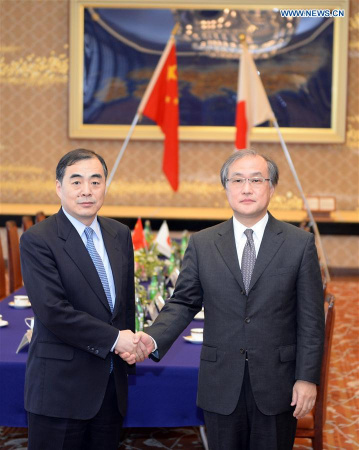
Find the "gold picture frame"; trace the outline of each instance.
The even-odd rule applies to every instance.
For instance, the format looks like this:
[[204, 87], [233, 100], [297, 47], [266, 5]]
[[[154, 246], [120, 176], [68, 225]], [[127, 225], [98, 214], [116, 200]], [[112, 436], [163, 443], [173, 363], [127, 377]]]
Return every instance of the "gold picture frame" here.
[[[70, 0], [70, 74], [69, 107], [69, 132], [70, 138], [116, 139], [124, 139], [131, 125], [99, 125], [83, 123], [83, 90], [84, 68], [84, 12], [86, 8], [140, 8], [163, 9], [175, 8], [180, 9], [221, 9], [225, 8], [238, 9], [270, 9], [274, 8], [305, 9], [336, 9], [345, 11], [344, 17], [334, 18], [334, 31], [332, 76], [331, 115], [331, 126], [327, 128], [280, 128], [286, 142], [341, 143], [345, 141], [345, 130], [347, 83], [348, 24], [349, 18], [349, 0], [304, 0], [298, 1], [290, 0], [280, 1], [275, 4], [268, 0], [262, 0], [255, 5], [248, 0], [243, 0], [221, 4], [212, 0], [196, 0], [194, 4], [191, 0], [173, 1], [162, 1], [138, 0], [130, 1], [106, 0], [101, 1], [87, 0]], [[180, 126], [179, 135], [181, 141], [234, 141], [234, 126]], [[163, 136], [158, 127], [149, 125], [137, 125], [131, 138], [142, 140], [162, 140]], [[278, 142], [277, 131], [272, 127], [256, 127], [251, 132], [250, 138], [252, 142]]]

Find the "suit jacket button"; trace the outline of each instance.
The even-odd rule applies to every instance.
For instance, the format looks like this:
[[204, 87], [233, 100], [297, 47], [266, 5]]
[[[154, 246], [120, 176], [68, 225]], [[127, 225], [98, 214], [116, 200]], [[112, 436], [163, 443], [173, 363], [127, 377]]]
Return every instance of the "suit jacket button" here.
[[95, 349], [92, 347], [91, 350], [93, 353]]
[[245, 351], [242, 347], [240, 350], [241, 355], [242, 354], [246, 353], [245, 352]]
[[99, 352], [99, 350], [97, 348], [95, 351], [95, 354], [98, 354]]
[[87, 346], [86, 349], [89, 350], [90, 350], [90, 346]]
[[246, 317], [248, 318], [245, 318], [245, 323], [249, 324], [250, 322], [250, 318]]

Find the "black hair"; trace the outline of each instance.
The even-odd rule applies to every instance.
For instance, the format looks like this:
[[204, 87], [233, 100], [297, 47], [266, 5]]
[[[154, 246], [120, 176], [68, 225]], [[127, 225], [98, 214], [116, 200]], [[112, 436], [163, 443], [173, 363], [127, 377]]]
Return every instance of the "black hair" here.
[[108, 172], [106, 163], [102, 157], [93, 151], [81, 148], [80, 149], [76, 149], [69, 152], [64, 155], [60, 160], [56, 168], [56, 180], [58, 180], [61, 184], [67, 167], [72, 165], [79, 161], [93, 158], [97, 158], [101, 163], [104, 171], [105, 179], [107, 178]]

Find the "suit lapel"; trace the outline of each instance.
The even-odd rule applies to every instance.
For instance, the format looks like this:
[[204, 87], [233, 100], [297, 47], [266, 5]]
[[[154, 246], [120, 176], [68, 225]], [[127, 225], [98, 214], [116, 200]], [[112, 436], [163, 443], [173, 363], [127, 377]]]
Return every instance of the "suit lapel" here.
[[118, 313], [120, 309], [120, 295], [122, 287], [122, 282], [123, 280], [121, 272], [123, 257], [118, 240], [116, 238], [116, 233], [102, 217], [98, 217], [107, 254], [108, 254], [115, 285], [116, 298], [114, 310], [114, 316]]
[[249, 292], [259, 278], [274, 256], [278, 251], [284, 241], [283, 230], [280, 222], [274, 219], [272, 215], [268, 213], [269, 214], [269, 218], [262, 240], [256, 261], [253, 271], [249, 288]]
[[102, 284], [92, 260], [81, 238], [76, 230], [60, 208], [58, 215], [57, 213], [58, 233], [59, 237], [65, 241], [64, 249], [68, 255], [76, 265], [86, 280], [105, 307], [110, 311], [110, 309]]
[[215, 240], [215, 244], [218, 250], [229, 269], [240, 286], [244, 291], [244, 285], [242, 275], [240, 269], [236, 247], [234, 235], [233, 224], [233, 219], [229, 219], [229, 220], [223, 223], [221, 228], [216, 239]]

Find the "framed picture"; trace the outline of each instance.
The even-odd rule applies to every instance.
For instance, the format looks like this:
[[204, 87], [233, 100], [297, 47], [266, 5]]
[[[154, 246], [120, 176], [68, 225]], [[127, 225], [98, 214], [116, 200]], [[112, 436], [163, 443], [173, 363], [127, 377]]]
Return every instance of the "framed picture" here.
[[[248, 0], [221, 4], [212, 0], [182, 1], [116, 1], [71, 0], [70, 5], [70, 97], [69, 132], [71, 138], [122, 139], [126, 136], [145, 90], [173, 28], [177, 24], [176, 43], [180, 117], [180, 140], [234, 141], [235, 132], [234, 125], [239, 61], [241, 52], [240, 34], [244, 34], [285, 141], [290, 142], [338, 143], [345, 141], [345, 124], [347, 72], [348, 20], [348, 0], [301, 0], [299, 10], [297, 1], [288, 0], [272, 4], [267, 0], [262, 0], [257, 6]], [[161, 132], [148, 118], [143, 118], [134, 130], [133, 139], [163, 139]], [[270, 123], [264, 123], [251, 130], [251, 141], [278, 142], [277, 132]]]

